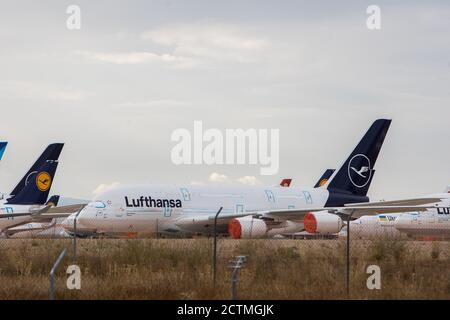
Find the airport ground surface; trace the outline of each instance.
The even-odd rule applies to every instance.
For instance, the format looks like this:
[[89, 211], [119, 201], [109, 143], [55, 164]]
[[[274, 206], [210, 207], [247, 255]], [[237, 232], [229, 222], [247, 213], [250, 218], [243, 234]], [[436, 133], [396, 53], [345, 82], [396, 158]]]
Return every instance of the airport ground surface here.
[[[229, 261], [236, 255], [248, 255], [248, 262], [239, 274], [238, 295], [239, 299], [346, 299], [345, 275], [346, 271], [345, 240], [241, 240], [219, 239], [218, 274], [216, 290], [212, 287], [212, 239], [133, 239], [129, 240], [111, 239], [77, 239], [77, 262], [82, 272], [81, 290], [67, 290], [65, 269], [72, 263], [72, 243], [70, 239], [2, 239], [0, 243], [0, 299], [49, 299], [49, 273], [52, 265], [64, 247], [68, 248], [67, 255], [59, 268], [56, 280], [56, 299], [229, 299], [231, 294]], [[351, 246], [351, 299], [450, 299], [450, 242], [403, 241], [380, 239], [371, 241], [353, 240]], [[378, 265], [381, 269], [381, 290], [368, 290], [366, 284], [368, 275], [365, 268], [370, 265]]]

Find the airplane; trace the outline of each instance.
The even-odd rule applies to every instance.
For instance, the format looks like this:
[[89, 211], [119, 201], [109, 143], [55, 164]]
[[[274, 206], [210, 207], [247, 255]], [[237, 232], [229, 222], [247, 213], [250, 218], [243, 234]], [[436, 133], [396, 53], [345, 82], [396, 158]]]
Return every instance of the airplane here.
[[[419, 238], [434, 239], [450, 239], [450, 192], [446, 188], [446, 192], [427, 196], [442, 199], [437, 203], [439, 207], [420, 212], [415, 211], [409, 212], [385, 214], [381, 214], [373, 216], [363, 216], [355, 220], [350, 222], [350, 228], [351, 236], [360, 239], [383, 237], [394, 238], [403, 238], [407, 237], [419, 239]], [[346, 237], [347, 233], [346, 227], [339, 234], [340, 237]]]
[[[32, 220], [37, 220], [40, 222], [29, 222], [5, 229], [2, 234], [6, 238], [66, 238], [70, 237], [61, 224], [65, 219], [69, 215], [73, 212], [76, 212], [89, 202], [81, 199], [65, 198], [67, 197], [62, 198], [58, 195], [54, 195], [47, 201], [46, 206], [50, 206], [54, 212], [49, 215], [47, 211], [44, 215]], [[62, 206], [58, 206], [61, 202]], [[72, 208], [69, 210], [66, 208]]]
[[[320, 188], [302, 187], [291, 187], [287, 188], [251, 186], [208, 186], [120, 185], [100, 194], [77, 214], [70, 215], [62, 224], [68, 232], [77, 236], [94, 236], [99, 235], [136, 237], [159, 233], [172, 235], [183, 234], [213, 234], [216, 213], [221, 210], [217, 217], [217, 232], [230, 235], [233, 239], [246, 238], [260, 238], [285, 233], [302, 231], [304, 227], [303, 220], [307, 217], [313, 217], [319, 229], [332, 227], [341, 229], [342, 220], [351, 217], [355, 219], [368, 212], [373, 214], [417, 210], [426, 210], [426, 204], [435, 202], [441, 199], [421, 199], [411, 202], [399, 202], [369, 203], [367, 192], [373, 177], [374, 166], [392, 120], [379, 119], [374, 122], [350, 155]], [[353, 171], [364, 172], [362, 176]], [[75, 219], [77, 228], [75, 233], [74, 226]], [[322, 217], [324, 210], [328, 215]]]
[[57, 218], [52, 220], [49, 222], [33, 222], [27, 223], [14, 227], [7, 229], [3, 233], [6, 238], [21, 238], [19, 239], [28, 238], [69, 238], [70, 236], [61, 225], [65, 218]]
[[[51, 208], [59, 202], [59, 196], [54, 196], [47, 200], [56, 171], [58, 164], [58, 159], [64, 145], [61, 142], [49, 145], [22, 178], [8, 196], [4, 194], [0, 201], [0, 233], [8, 229], [31, 221], [43, 220], [59, 217]], [[69, 208], [58, 208], [57, 212], [63, 212]], [[60, 215], [67, 218], [68, 213]]]

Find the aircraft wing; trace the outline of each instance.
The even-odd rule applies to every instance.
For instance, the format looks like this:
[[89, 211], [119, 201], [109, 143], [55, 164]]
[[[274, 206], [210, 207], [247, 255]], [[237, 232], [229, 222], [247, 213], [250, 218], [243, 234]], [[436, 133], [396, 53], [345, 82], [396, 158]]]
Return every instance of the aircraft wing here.
[[[292, 209], [271, 210], [261, 211], [250, 211], [238, 213], [218, 215], [218, 224], [227, 224], [231, 219], [247, 216], [252, 216], [263, 219], [277, 219], [297, 221], [302, 221], [306, 214], [313, 212], [326, 211], [333, 214], [339, 215], [341, 218], [346, 219], [350, 216], [353, 220], [365, 215], [374, 215], [386, 213], [396, 213], [426, 211], [432, 208], [437, 208], [437, 206], [415, 206], [411, 205], [405, 206], [393, 205], [387, 206], [370, 204], [368, 205], [360, 206], [342, 207], [314, 208]], [[209, 226], [214, 224], [214, 215], [209, 216], [203, 215], [201, 216], [195, 216], [178, 219], [175, 224], [180, 227], [192, 225], [205, 225]]]
[[283, 218], [281, 219], [297, 221], [303, 220], [306, 214], [312, 212], [327, 211], [330, 213], [338, 215], [342, 218], [347, 219], [350, 215], [351, 219], [356, 219], [366, 215], [373, 215], [390, 213], [419, 212], [427, 211], [428, 209], [437, 208], [436, 206], [378, 206], [371, 205], [367, 206], [338, 207], [306, 209], [297, 209], [275, 210], [262, 212], [264, 217]]
[[[192, 225], [201, 225], [212, 226], [214, 225], [215, 215], [209, 216], [204, 215], [202, 216], [195, 216], [183, 218], [178, 219], [175, 223], [177, 226], [182, 227]], [[228, 222], [234, 218], [237, 218], [246, 216], [255, 215], [255, 213], [249, 212], [242, 212], [244, 213], [239, 213], [227, 214], [219, 215], [217, 219], [217, 224], [228, 224]]]
[[82, 209], [87, 205], [85, 204], [76, 204], [72, 205], [62, 206], [57, 207], [53, 207], [46, 211], [45, 213], [48, 214], [71, 214], [77, 212]]
[[[440, 198], [416, 198], [412, 199], [408, 199], [389, 201], [382, 201], [365, 203], [347, 204], [346, 203], [345, 207], [366, 206], [364, 207], [371, 206], [415, 206], [426, 205], [440, 202], [443, 200]], [[415, 210], [410, 210], [413, 211]]]
[[33, 217], [33, 220], [38, 220], [58, 218], [68, 217], [70, 215], [84, 208], [85, 204], [74, 204], [76, 205], [71, 205], [56, 207], [46, 206], [43, 208], [34, 212], [22, 213], [16, 213], [4, 214], [0, 213], [0, 219], [5, 218], [28, 216]]

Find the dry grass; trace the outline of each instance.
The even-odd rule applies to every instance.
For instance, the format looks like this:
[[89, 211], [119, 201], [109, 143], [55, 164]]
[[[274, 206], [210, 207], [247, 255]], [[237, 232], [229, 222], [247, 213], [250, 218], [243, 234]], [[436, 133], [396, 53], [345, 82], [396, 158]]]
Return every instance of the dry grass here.
[[[54, 261], [64, 247], [68, 248], [68, 254], [58, 271], [57, 280], [57, 298], [62, 299], [230, 299], [230, 271], [227, 267], [229, 260], [240, 254], [248, 255], [248, 262], [239, 275], [239, 299], [347, 299], [345, 287], [345, 242], [338, 240], [246, 240], [236, 241], [225, 239], [219, 240], [218, 280], [217, 289], [213, 291], [211, 274], [212, 254], [212, 242], [207, 239], [190, 239], [78, 240], [78, 263], [82, 271], [82, 290], [68, 290], [65, 286], [65, 269], [72, 261], [71, 240], [17, 240], [0, 240], [0, 299], [48, 299], [48, 274]], [[450, 299], [450, 250], [448, 242], [430, 242], [394, 241], [385, 239], [373, 241], [353, 241], [351, 249], [351, 299]], [[366, 267], [372, 264], [380, 265], [382, 273], [382, 290], [368, 290], [366, 286]]]

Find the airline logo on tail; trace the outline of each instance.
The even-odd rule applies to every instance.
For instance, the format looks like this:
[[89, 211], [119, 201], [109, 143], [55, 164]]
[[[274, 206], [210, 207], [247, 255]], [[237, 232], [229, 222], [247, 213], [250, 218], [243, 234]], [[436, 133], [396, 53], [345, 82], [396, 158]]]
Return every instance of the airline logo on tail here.
[[363, 154], [357, 154], [349, 161], [348, 168], [348, 172], [349, 178], [353, 185], [357, 187], [362, 188], [366, 186], [369, 182], [371, 177], [372, 171], [370, 161], [368, 157]]
[[47, 191], [50, 188], [51, 184], [51, 176], [46, 172], [44, 171], [37, 174], [36, 181], [36, 185], [39, 190], [43, 192]]

